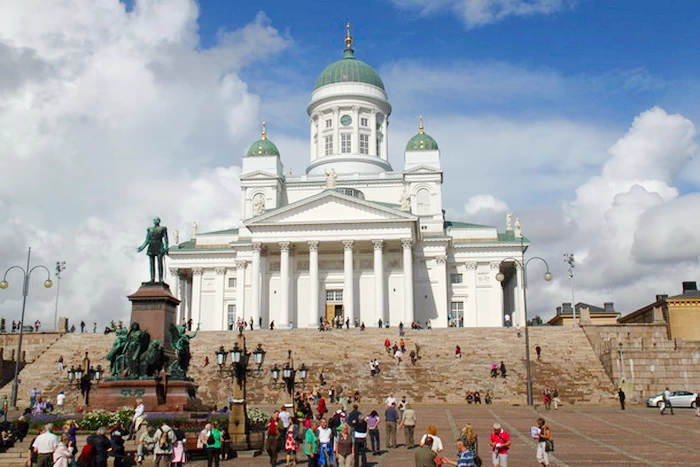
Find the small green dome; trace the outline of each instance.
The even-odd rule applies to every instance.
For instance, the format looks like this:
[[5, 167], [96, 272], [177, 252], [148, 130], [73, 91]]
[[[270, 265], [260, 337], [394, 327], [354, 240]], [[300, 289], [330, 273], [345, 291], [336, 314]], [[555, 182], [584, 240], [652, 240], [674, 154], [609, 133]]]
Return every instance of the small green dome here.
[[266, 122], [263, 122], [263, 129], [261, 139], [252, 144], [247, 152], [247, 156], [251, 157], [254, 156], [280, 156], [279, 151], [275, 144], [268, 140], [266, 134]]
[[348, 82], [366, 83], [380, 88], [384, 90], [384, 84], [378, 73], [368, 64], [354, 57], [354, 50], [351, 48], [346, 48], [344, 58], [333, 63], [324, 69], [315, 82], [314, 90], [326, 85], [335, 83]]
[[434, 150], [438, 150], [438, 146], [435, 140], [430, 136], [424, 133], [422, 114], [420, 117], [419, 133], [411, 138], [407, 144], [406, 151]]

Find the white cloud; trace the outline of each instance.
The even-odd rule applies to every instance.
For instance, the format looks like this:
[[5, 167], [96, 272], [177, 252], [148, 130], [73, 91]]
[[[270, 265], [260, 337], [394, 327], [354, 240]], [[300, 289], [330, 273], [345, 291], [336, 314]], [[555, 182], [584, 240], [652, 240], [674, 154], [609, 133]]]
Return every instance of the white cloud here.
[[[85, 0], [42, 2], [20, 0], [0, 6], [0, 122], [0, 163], [4, 168], [0, 173], [0, 267], [23, 263], [27, 245], [32, 245], [34, 262], [52, 267], [59, 259], [68, 262], [61, 288], [61, 311], [73, 318], [99, 322], [128, 317], [128, 303], [125, 299], [147, 276], [147, 260], [135, 251], [154, 215], [159, 215], [172, 233], [179, 228], [183, 240], [188, 238], [193, 220], [198, 222], [201, 230], [231, 227], [238, 222], [239, 193], [238, 166], [242, 153], [258, 133], [260, 100], [237, 74], [242, 67], [283, 49], [290, 42], [279, 34], [262, 13], [240, 30], [223, 32], [216, 47], [201, 49], [197, 32], [198, 7], [193, 0], [140, 0], [129, 13], [120, 2]], [[47, 291], [33, 278], [27, 320], [52, 323], [54, 291]], [[8, 278], [12, 286], [0, 295], [0, 314], [10, 320], [18, 318], [21, 281], [12, 272]]]
[[450, 11], [464, 21], [465, 25], [469, 28], [474, 28], [498, 22], [510, 17], [525, 17], [537, 15], [547, 15], [557, 13], [573, 3], [567, 0], [393, 0], [394, 4], [401, 8], [420, 10], [421, 15], [429, 15], [444, 11]]
[[469, 198], [464, 207], [465, 212], [470, 215], [474, 215], [484, 210], [488, 211], [505, 212], [508, 208], [507, 204], [503, 201], [498, 199], [492, 195], [486, 194], [476, 195]]

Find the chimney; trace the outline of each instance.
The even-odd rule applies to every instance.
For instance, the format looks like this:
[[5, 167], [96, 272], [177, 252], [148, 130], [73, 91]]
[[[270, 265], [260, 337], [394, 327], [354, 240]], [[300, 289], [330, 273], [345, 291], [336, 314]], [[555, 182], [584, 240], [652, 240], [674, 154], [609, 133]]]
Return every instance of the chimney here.
[[607, 313], [614, 313], [614, 306], [613, 302], [605, 302], [604, 305], [604, 311]]
[[696, 292], [697, 290], [697, 283], [694, 281], [685, 281], [682, 283], [683, 293], [684, 294], [686, 294], [686, 292]]
[[666, 294], [657, 294], [656, 296], [656, 300], [657, 302], [665, 300], [669, 296]]
[[557, 306], [556, 309], [556, 313], [557, 315], [561, 315], [562, 308], [561, 306]]
[[567, 314], [571, 315], [572, 313], [572, 308], [571, 303], [563, 303], [562, 315], [563, 314]]

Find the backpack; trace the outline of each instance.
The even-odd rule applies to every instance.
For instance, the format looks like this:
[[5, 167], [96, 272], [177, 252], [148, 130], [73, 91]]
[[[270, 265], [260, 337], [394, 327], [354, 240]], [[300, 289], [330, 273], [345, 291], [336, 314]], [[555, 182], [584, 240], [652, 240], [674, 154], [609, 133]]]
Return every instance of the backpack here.
[[169, 436], [170, 430], [161, 430], [161, 434], [159, 438], [159, 446], [160, 450], [167, 451], [171, 449], [171, 441]]

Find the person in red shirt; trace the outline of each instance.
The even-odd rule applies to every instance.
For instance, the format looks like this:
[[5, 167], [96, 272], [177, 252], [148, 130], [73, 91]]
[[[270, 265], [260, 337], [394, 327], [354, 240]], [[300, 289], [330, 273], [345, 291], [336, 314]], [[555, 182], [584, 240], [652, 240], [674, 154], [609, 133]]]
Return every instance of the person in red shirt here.
[[326, 406], [325, 399], [321, 396], [318, 401], [317, 412], [318, 410], [318, 416], [319, 420], [323, 418], [323, 417], [327, 411]]
[[508, 451], [511, 444], [510, 435], [503, 429], [499, 423], [494, 423], [492, 432], [490, 438], [490, 443], [489, 443], [493, 450], [492, 455], [492, 465], [495, 467], [507, 467]]
[[276, 410], [267, 425], [267, 436], [265, 448], [270, 458], [270, 465], [277, 465], [279, 448], [278, 444], [279, 434], [281, 426], [279, 419], [279, 412]]
[[389, 355], [391, 352], [391, 343], [389, 339], [387, 338], [385, 341], [384, 345], [387, 352]]

